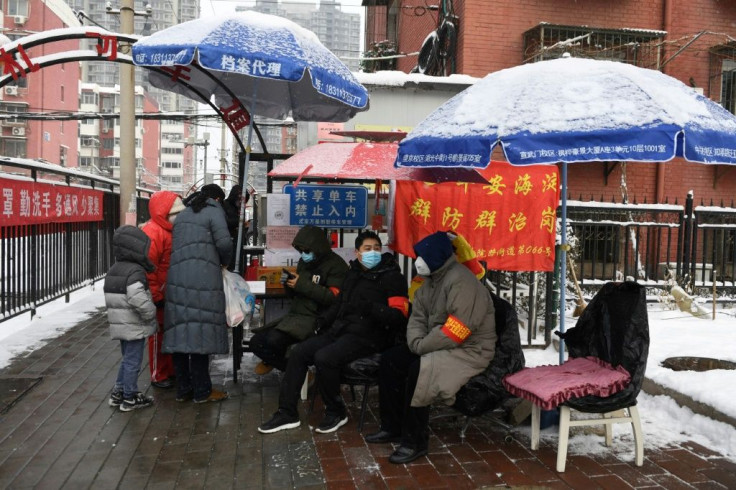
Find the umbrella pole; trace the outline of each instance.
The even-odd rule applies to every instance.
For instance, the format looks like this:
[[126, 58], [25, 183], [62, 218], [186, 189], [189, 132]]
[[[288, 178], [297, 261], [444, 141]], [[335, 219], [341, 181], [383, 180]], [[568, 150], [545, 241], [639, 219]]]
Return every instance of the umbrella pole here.
[[[562, 195], [561, 204], [561, 242], [560, 282], [560, 315], [559, 332], [565, 334], [565, 319], [566, 261], [566, 256], [568, 247], [566, 235], [567, 217], [567, 163], [562, 161], [561, 168], [561, 191]], [[563, 364], [565, 360], [565, 348], [564, 339], [561, 337], [559, 351], [559, 363]]]
[[250, 109], [248, 131], [246, 143], [246, 154], [243, 172], [243, 182], [241, 182], [242, 191], [239, 214], [238, 235], [236, 249], [236, 256], [234, 266], [236, 273], [240, 270], [240, 263], [242, 254], [243, 228], [245, 217], [245, 199], [248, 185], [248, 178], [254, 122], [254, 112], [256, 101], [257, 78], [254, 84], [253, 101]]

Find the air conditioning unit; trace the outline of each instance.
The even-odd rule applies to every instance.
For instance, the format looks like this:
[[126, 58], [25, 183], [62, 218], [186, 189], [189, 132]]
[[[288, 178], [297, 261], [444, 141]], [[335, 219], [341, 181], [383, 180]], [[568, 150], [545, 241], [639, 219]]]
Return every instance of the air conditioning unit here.
[[26, 16], [20, 15], [15, 15], [14, 18], [14, 23], [17, 25], [23, 25], [27, 22], [28, 18]]
[[25, 136], [26, 130], [26, 128], [24, 127], [13, 127], [12, 130], [12, 135], [15, 136]]
[[17, 96], [18, 94], [18, 87], [13, 85], [14, 86], [6, 86], [4, 92], [7, 95], [12, 95]]

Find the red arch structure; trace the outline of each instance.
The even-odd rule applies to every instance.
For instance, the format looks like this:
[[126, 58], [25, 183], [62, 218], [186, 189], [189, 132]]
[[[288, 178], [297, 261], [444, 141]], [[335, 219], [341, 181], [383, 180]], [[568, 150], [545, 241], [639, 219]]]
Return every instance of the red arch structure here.
[[[121, 63], [134, 64], [130, 56], [120, 52], [120, 43], [134, 43], [141, 37], [136, 35], [114, 33], [98, 27], [86, 26], [85, 27], [56, 29], [26, 36], [6, 44], [0, 48], [0, 62], [4, 68], [0, 80], [0, 88], [15, 80], [48, 66], [77, 61], [105, 61]], [[201, 92], [187, 83], [186, 73], [176, 67], [168, 68], [140, 67], [170, 76], [175, 81], [181, 84], [204, 103], [208, 105], [219, 115], [229, 128], [243, 153], [247, 151], [238, 133], [245, 125], [242, 121], [249, 119], [250, 115], [240, 100], [210, 72], [192, 64], [191, 68], [200, 70], [203, 74], [222, 87], [232, 98], [232, 104], [227, 107], [219, 107]], [[26, 50], [39, 45], [43, 45], [75, 39], [88, 39], [97, 41], [96, 50], [77, 50], [57, 53], [34, 58], [30, 58]], [[268, 153], [260, 131], [254, 123], [254, 129], [264, 152]], [[244, 113], [248, 118], [243, 118]]]

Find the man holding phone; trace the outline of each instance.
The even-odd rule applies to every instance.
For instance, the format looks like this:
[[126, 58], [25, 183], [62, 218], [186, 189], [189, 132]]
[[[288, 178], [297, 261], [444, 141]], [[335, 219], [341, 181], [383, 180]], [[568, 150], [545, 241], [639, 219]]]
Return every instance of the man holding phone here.
[[318, 335], [295, 345], [290, 354], [280, 389], [279, 408], [272, 418], [258, 428], [259, 432], [267, 434], [298, 427], [300, 422], [297, 406], [302, 384], [309, 366], [315, 364], [317, 371], [317, 387], [325, 405], [325, 417], [315, 430], [320, 433], [334, 432], [347, 422], [347, 413], [340, 394], [340, 372], [343, 366], [354, 360], [379, 352], [396, 343], [396, 337], [404, 337], [408, 314], [407, 284], [393, 255], [389, 253], [381, 253], [382, 244], [378, 235], [370, 230], [359, 233], [355, 241], [356, 260], [350, 261], [350, 266], [337, 299], [317, 320]]
[[269, 373], [274, 367], [282, 371], [286, 369], [286, 354], [290, 346], [313, 335], [317, 318], [321, 312], [334, 303], [338, 294], [348, 268], [344, 260], [331, 249], [331, 245], [324, 230], [318, 227], [308, 225], [300, 229], [291, 245], [301, 254], [295, 274], [284, 268], [281, 279], [286, 294], [291, 300], [291, 306], [285, 316], [259, 329], [254, 329], [255, 333], [250, 341], [252, 352], [263, 361], [255, 367], [255, 373], [261, 375]]

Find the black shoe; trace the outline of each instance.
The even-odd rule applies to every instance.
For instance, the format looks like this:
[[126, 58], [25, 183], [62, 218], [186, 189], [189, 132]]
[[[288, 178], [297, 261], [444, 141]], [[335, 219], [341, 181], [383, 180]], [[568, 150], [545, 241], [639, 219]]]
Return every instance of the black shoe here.
[[427, 454], [427, 449], [414, 449], [403, 446], [398, 447], [389, 458], [389, 462], [396, 464], [404, 464], [409, 463]]
[[373, 443], [377, 444], [382, 443], [397, 443], [401, 441], [401, 434], [395, 434], [391, 432], [383, 430], [379, 430], [378, 432], [371, 434], [365, 436], [365, 441], [369, 443]]
[[298, 417], [292, 417], [280, 411], [277, 411], [270, 420], [258, 427], [258, 431], [265, 434], [274, 433], [283, 430], [297, 428], [300, 426], [300, 421]]
[[108, 401], [108, 405], [112, 407], [118, 407], [122, 404], [123, 400], [123, 392], [121, 391], [119, 392], [112, 392]]
[[326, 414], [319, 426], [315, 430], [319, 433], [330, 433], [338, 430], [339, 428], [347, 423], [348, 419], [349, 418], [345, 415], [340, 416], [336, 415]]
[[182, 402], [189, 401], [193, 399], [193, 392], [194, 391], [190, 390], [182, 394], [177, 394], [176, 398], [174, 399], [178, 402]]
[[168, 389], [173, 387], [174, 386], [174, 382], [172, 379], [168, 378], [160, 381], [152, 381], [151, 384], [152, 386], [163, 389]]
[[119, 407], [120, 411], [125, 412], [133, 411], [134, 410], [147, 407], [152, 405], [155, 400], [151, 397], [146, 396], [139, 392], [130, 399], [126, 398]]

